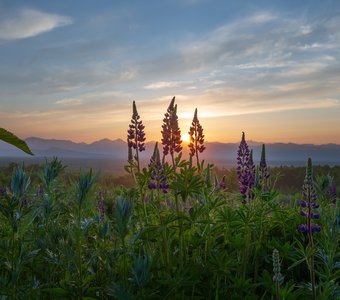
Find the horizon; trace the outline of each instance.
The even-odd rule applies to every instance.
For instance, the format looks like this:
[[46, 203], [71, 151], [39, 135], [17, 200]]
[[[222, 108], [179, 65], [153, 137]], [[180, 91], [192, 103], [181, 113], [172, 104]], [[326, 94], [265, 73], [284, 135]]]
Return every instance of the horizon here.
[[[99, 139], [86, 142], [84, 141], [75, 141], [71, 139], [62, 138], [58, 139], [54, 138], [45, 138], [37, 136], [29, 136], [25, 138], [24, 139], [24, 140], [33, 139], [40, 139], [47, 140], [74, 142], [73, 143], [81, 144], [83, 143], [89, 145], [96, 142], [105, 141], [103, 140], [113, 141], [113, 142], [118, 140], [123, 142], [127, 144], [127, 141], [119, 137], [117, 138], [112, 138], [112, 139], [107, 137], [99, 138]], [[328, 145], [339, 145], [340, 147], [340, 143], [327, 143], [321, 144], [309, 143], [305, 143], [285, 142], [277, 141], [266, 143], [262, 141], [250, 140], [246, 139], [247, 144], [263, 144], [267, 145], [274, 144], [286, 144], [307, 145], [313, 145], [317, 146]], [[241, 140], [241, 139], [238, 141], [231, 141], [227, 142], [219, 141], [213, 141], [205, 140], [205, 143], [211, 143], [232, 144], [239, 144]], [[161, 146], [162, 145], [160, 140], [146, 140], [145, 143], [154, 143], [158, 142]], [[186, 141], [182, 141], [182, 145], [186, 145], [189, 143]], [[1, 140], [0, 143], [4, 143]]]
[[236, 1], [180, 0], [142, 3], [138, 1], [71, 1], [16, 0], [0, 2], [0, 64], [0, 126], [23, 138], [37, 136], [47, 139], [61, 139], [89, 143], [106, 138], [126, 140], [128, 126], [132, 113], [132, 100], [136, 101], [137, 108], [145, 127], [147, 141], [160, 141], [162, 120], [172, 97], [177, 96], [179, 126], [183, 134], [188, 132], [196, 108], [207, 141], [226, 143], [238, 143], [244, 130], [247, 139], [263, 143], [326, 144], [340, 144], [340, 71], [340, 2], [335, 0], [295, 1]]

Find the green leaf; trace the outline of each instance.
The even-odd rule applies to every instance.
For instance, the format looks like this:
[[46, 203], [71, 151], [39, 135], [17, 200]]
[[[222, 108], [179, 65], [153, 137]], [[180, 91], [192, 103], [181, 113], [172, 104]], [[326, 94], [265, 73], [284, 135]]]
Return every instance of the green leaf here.
[[20, 139], [16, 136], [10, 132], [2, 128], [0, 128], [0, 140], [1, 140], [18, 148], [28, 154], [33, 155], [33, 154], [27, 145], [26, 142]]
[[47, 288], [42, 290], [45, 291], [55, 296], [69, 296], [70, 294], [69, 292], [62, 288], [61, 288], [55, 287], [57, 288]]

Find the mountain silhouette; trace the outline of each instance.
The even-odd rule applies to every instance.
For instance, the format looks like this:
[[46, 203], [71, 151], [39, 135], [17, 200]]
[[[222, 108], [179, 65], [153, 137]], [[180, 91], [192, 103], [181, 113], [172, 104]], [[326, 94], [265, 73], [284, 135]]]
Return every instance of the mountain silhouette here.
[[[72, 163], [72, 159], [76, 159], [83, 160], [87, 159], [99, 161], [100, 160], [120, 160], [121, 164], [125, 164], [127, 159], [127, 143], [121, 139], [109, 140], [111, 139], [102, 139], [89, 144], [85, 143], [78, 143], [68, 140], [45, 139], [36, 137], [32, 137], [25, 139], [28, 145], [34, 154], [34, 159], [56, 156], [61, 159]], [[324, 164], [335, 165], [340, 164], [340, 145], [336, 144], [325, 144], [321, 145], [307, 144], [281, 143], [268, 143], [266, 147], [267, 160], [270, 165], [304, 165], [309, 156], [313, 159], [314, 164]], [[240, 143], [205, 142], [206, 150], [200, 157], [208, 162], [215, 163], [222, 166], [234, 166], [236, 163], [237, 150]], [[3, 142], [0, 142], [0, 157], [15, 158], [22, 158], [26, 161], [31, 160], [28, 155], [16, 148]], [[253, 149], [255, 162], [259, 162], [260, 158], [262, 143], [254, 141], [249, 141], [249, 147]], [[152, 154], [155, 142], [148, 142], [146, 145], [146, 151], [142, 152], [140, 156], [142, 161], [145, 163], [149, 160]], [[188, 157], [188, 146], [183, 142], [183, 157]], [[162, 150], [160, 145], [160, 152]]]

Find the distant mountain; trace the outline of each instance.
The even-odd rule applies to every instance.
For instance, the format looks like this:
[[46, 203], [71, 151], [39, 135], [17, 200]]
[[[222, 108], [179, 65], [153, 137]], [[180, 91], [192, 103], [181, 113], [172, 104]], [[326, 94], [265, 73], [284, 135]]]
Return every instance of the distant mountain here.
[[[266, 145], [266, 154], [268, 162], [274, 165], [303, 165], [310, 156], [313, 160], [314, 164], [329, 164], [331, 165], [340, 164], [340, 145], [334, 144], [315, 145], [311, 144], [278, 143], [270, 143]], [[207, 149], [203, 157], [209, 160], [210, 159], [220, 162], [224, 160], [228, 162], [234, 161], [235, 163], [238, 144], [232, 143], [214, 143], [206, 143], [206, 147]], [[250, 142], [249, 147], [254, 151], [254, 160], [258, 162], [261, 156], [262, 143], [254, 142]]]
[[[83, 143], [77, 143], [67, 140], [44, 139], [35, 137], [31, 137], [25, 140], [37, 158], [58, 156], [61, 159], [83, 159], [87, 158], [91, 159], [120, 160], [125, 163], [127, 159], [127, 143], [121, 139], [112, 140], [108, 139], [103, 139], [89, 144]], [[340, 145], [334, 144], [315, 145], [311, 144], [277, 143], [266, 144], [266, 152], [268, 162], [273, 165], [303, 165], [308, 157], [312, 158], [315, 164], [329, 164], [331, 165], [340, 164]], [[201, 157], [207, 161], [227, 166], [235, 166], [238, 143], [230, 143], [206, 142], [206, 150]], [[0, 142], [0, 157], [16, 157], [29, 158], [29, 156], [21, 151], [5, 143]], [[254, 150], [254, 160], [259, 162], [262, 143], [249, 141], [249, 146]], [[153, 151], [155, 142], [147, 142], [146, 147], [147, 151], [143, 152], [141, 156], [141, 160], [148, 161]], [[184, 151], [182, 156], [187, 157], [188, 153], [186, 145], [183, 145]]]

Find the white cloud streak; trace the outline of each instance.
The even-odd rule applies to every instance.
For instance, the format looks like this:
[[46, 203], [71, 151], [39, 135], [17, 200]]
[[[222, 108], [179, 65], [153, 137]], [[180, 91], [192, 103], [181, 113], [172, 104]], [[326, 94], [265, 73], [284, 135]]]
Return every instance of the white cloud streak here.
[[72, 20], [70, 17], [57, 15], [58, 14], [52, 14], [33, 9], [23, 8], [1, 20], [0, 21], [0, 40], [10, 41], [20, 39], [28, 38], [33, 37], [38, 35], [52, 30], [58, 27], [66, 26], [72, 24]]

